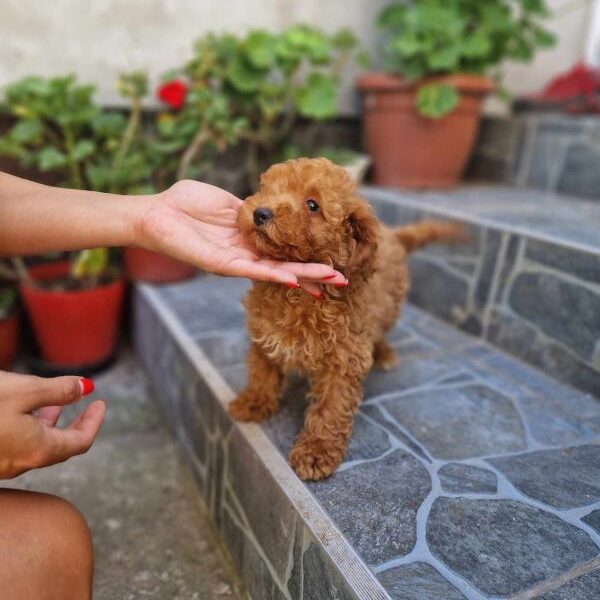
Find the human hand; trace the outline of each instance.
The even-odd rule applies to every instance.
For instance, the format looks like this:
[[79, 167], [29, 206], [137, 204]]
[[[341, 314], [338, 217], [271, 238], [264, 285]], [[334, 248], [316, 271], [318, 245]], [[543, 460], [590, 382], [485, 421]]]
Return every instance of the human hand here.
[[238, 229], [237, 216], [242, 201], [218, 187], [186, 179], [177, 183], [164, 192], [151, 197], [149, 205], [140, 216], [137, 228], [137, 238], [143, 247], [161, 252], [221, 275], [246, 277], [255, 280], [275, 281], [294, 287], [300, 286], [313, 295], [320, 296], [320, 283], [343, 285], [346, 281], [345, 276], [326, 264], [283, 262], [260, 258], [248, 245]]
[[0, 479], [12, 478], [28, 470], [62, 462], [75, 455], [85, 453], [91, 446], [100, 428], [105, 413], [105, 403], [100, 400], [92, 402], [64, 430], [54, 427], [64, 406], [78, 401], [93, 390], [92, 381], [70, 376], [66, 377], [43, 378], [0, 371]]

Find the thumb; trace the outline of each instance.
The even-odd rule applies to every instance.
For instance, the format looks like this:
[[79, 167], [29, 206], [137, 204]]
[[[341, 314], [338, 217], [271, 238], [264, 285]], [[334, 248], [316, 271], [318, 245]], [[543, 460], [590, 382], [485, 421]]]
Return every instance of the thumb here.
[[20, 389], [16, 391], [16, 395], [20, 400], [23, 407], [27, 412], [46, 406], [61, 406], [73, 403], [77, 401], [94, 390], [94, 385], [91, 380], [75, 376], [66, 376], [50, 378], [45, 378], [33, 376], [21, 376], [26, 379]]

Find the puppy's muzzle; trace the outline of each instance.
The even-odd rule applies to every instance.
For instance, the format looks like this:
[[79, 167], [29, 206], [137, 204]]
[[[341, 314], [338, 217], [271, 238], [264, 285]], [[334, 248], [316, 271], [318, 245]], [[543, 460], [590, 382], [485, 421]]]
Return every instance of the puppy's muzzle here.
[[269, 221], [273, 218], [273, 213], [271, 209], [263, 207], [257, 207], [253, 212], [253, 218], [254, 224], [258, 227], [265, 225]]

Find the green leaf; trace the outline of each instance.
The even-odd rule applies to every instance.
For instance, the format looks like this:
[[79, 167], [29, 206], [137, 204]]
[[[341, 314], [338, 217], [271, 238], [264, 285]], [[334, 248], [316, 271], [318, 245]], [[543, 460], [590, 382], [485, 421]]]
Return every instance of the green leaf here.
[[16, 123], [10, 131], [9, 135], [12, 140], [19, 143], [29, 143], [38, 140], [42, 134], [43, 128], [42, 123], [37, 119], [25, 119]]
[[443, 117], [453, 111], [457, 106], [459, 99], [459, 95], [457, 91], [454, 87], [447, 84], [439, 84], [435, 83], [421, 86], [417, 93], [417, 110], [424, 116], [435, 119]]
[[239, 91], [245, 93], [253, 92], [258, 89], [265, 79], [267, 71], [260, 69], [254, 68], [245, 61], [242, 57], [238, 56], [230, 63], [227, 72], [227, 78], [230, 84]]
[[320, 73], [311, 73], [303, 86], [298, 89], [296, 93], [296, 100], [300, 114], [307, 117], [321, 120], [332, 117], [336, 114], [336, 83], [332, 78]]
[[277, 41], [275, 36], [264, 31], [253, 31], [247, 37], [244, 42], [243, 46], [247, 56], [248, 62], [261, 69], [270, 67], [274, 62], [276, 57]]
[[87, 249], [79, 252], [71, 267], [71, 275], [78, 280], [86, 277], [92, 277], [97, 278], [105, 271], [108, 265], [109, 256], [108, 249], [104, 248], [97, 248], [95, 249]]
[[38, 165], [41, 171], [47, 171], [64, 167], [67, 163], [67, 156], [59, 150], [53, 147], [45, 147], [40, 152], [38, 156]]
[[96, 134], [102, 137], [119, 137], [122, 133], [126, 125], [126, 121], [122, 114], [115, 112], [104, 112], [97, 115], [92, 119], [91, 124], [92, 128]]
[[96, 149], [96, 145], [94, 141], [88, 139], [84, 139], [76, 143], [73, 149], [72, 158], [76, 161], [81, 161], [88, 157], [94, 153]]
[[491, 48], [491, 43], [488, 37], [482, 33], [474, 33], [465, 39], [462, 46], [462, 54], [471, 58], [477, 58], [486, 56], [489, 52]]
[[354, 49], [358, 44], [358, 39], [355, 33], [348, 29], [341, 29], [334, 34], [330, 39], [332, 46], [337, 49], [341, 51], [349, 51]]

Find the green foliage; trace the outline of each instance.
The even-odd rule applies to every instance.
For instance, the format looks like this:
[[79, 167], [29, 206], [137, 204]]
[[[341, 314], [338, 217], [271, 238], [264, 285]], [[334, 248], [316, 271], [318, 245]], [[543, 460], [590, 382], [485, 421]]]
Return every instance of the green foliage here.
[[17, 293], [15, 288], [11, 286], [4, 287], [0, 287], [0, 320], [4, 319], [10, 316], [16, 304], [17, 300]]
[[[386, 46], [386, 65], [390, 70], [399, 72], [410, 81], [430, 76], [458, 73], [484, 74], [507, 59], [521, 61], [529, 61], [537, 49], [552, 46], [556, 38], [541, 25], [549, 13], [544, 0], [394, 0], [379, 15], [378, 24], [389, 34]], [[428, 116], [441, 116], [451, 110], [450, 93], [440, 89], [436, 91], [429, 88], [419, 94], [419, 109]]]
[[107, 248], [97, 248], [93, 249], [87, 249], [82, 251], [77, 254], [76, 259], [72, 262], [70, 271], [72, 277], [79, 280], [88, 279], [96, 283], [101, 276], [106, 272], [109, 262], [109, 252]]
[[421, 86], [417, 93], [417, 108], [422, 115], [432, 118], [439, 118], [452, 112], [458, 103], [459, 99], [459, 95], [457, 91], [452, 85], [433, 83]]
[[[158, 123], [158, 151], [164, 154], [183, 151], [183, 155], [177, 163], [177, 178], [197, 176], [204, 164], [214, 159], [215, 154], [240, 141], [244, 141], [248, 151], [248, 167], [252, 184], [256, 181], [264, 155], [272, 155], [280, 151], [298, 117], [321, 121], [336, 116], [339, 76], [350, 58], [356, 57], [357, 40], [353, 33], [344, 29], [330, 36], [315, 27], [296, 25], [279, 34], [255, 29], [244, 36], [207, 34], [196, 42], [192, 59], [179, 72], [169, 73], [169, 79], [182, 78], [190, 86], [184, 107], [167, 119], [163, 116]], [[167, 160], [166, 171], [173, 171], [173, 164], [169, 168]]]

